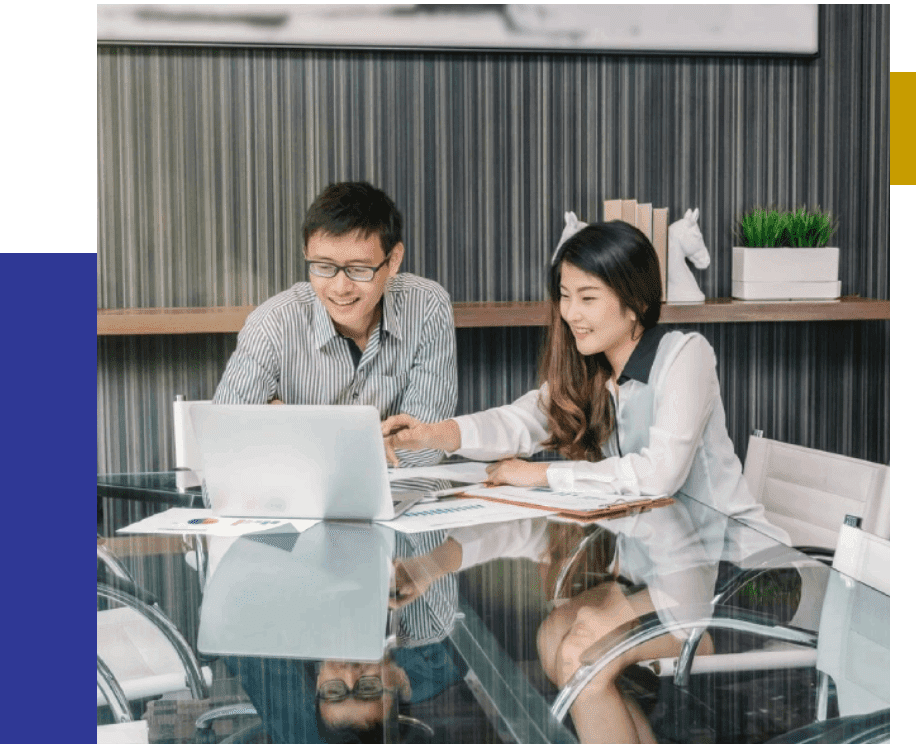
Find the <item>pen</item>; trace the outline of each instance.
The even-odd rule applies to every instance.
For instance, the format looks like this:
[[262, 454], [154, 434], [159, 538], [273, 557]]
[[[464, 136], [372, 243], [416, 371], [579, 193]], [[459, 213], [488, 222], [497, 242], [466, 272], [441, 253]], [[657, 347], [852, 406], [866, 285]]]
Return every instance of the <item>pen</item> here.
[[434, 502], [440, 498], [446, 497], [457, 494], [484, 487], [483, 483], [477, 483], [435, 491], [433, 491], [425, 495], [419, 502], [422, 503]]

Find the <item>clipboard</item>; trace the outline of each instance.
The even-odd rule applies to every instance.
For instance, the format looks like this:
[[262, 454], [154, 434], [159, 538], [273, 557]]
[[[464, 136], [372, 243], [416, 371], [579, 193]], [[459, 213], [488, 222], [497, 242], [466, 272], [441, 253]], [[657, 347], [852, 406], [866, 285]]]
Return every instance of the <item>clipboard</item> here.
[[676, 500], [672, 497], [636, 498], [631, 501], [623, 501], [608, 507], [586, 511], [581, 511], [568, 509], [562, 510], [554, 506], [539, 504], [527, 501], [516, 501], [509, 498], [476, 495], [472, 493], [461, 493], [457, 497], [477, 499], [543, 510], [560, 517], [586, 523], [606, 519], [617, 519], [673, 504]]

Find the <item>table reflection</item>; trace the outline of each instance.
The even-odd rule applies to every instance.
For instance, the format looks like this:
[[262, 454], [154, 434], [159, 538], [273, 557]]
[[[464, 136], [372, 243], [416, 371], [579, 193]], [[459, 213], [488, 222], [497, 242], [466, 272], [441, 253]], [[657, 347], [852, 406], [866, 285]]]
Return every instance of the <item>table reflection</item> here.
[[[724, 515], [684, 494], [671, 505], [629, 516], [586, 524], [547, 517], [410, 534], [372, 523], [322, 522], [301, 533], [273, 529], [235, 538], [206, 537], [208, 565], [202, 596], [173, 599], [169, 605], [188, 615], [201, 652], [215, 656], [256, 708], [273, 742], [406, 741], [763, 741], [810, 724], [816, 717], [813, 695], [825, 670], [820, 660], [831, 646], [846, 659], [844, 665], [879, 706], [887, 702], [889, 596], [845, 577], [750, 525]], [[166, 590], [175, 584], [185, 559], [169, 557], [177, 538], [137, 537], [118, 540], [144, 554], [130, 568], [162, 569]], [[721, 676], [717, 660], [747, 654], [781, 657], [779, 666]], [[853, 593], [846, 617], [823, 621], [821, 611], [844, 588]], [[687, 652], [696, 665], [684, 681], [671, 676]], [[776, 631], [789, 649], [764, 647], [760, 632]], [[155, 540], [163, 542], [162, 564], [148, 560]], [[159, 492], [154, 480], [144, 477], [142, 490]], [[741, 719], [729, 717], [740, 706]]]

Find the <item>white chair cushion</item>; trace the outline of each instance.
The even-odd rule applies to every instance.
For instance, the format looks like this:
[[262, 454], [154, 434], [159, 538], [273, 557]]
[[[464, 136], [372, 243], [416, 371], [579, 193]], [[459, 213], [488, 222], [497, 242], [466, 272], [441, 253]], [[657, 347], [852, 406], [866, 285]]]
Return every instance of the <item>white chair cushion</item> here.
[[97, 744], [149, 744], [149, 732], [147, 720], [141, 720], [132, 722], [97, 726]]
[[[183, 690], [186, 686], [186, 674], [181, 660], [169, 642], [156, 626], [133, 609], [124, 607], [97, 612], [97, 651], [114, 675], [129, 701]], [[97, 686], [97, 704], [101, 706], [108, 703]], [[204, 667], [204, 676], [208, 683], [212, 682], [212, 673]]]

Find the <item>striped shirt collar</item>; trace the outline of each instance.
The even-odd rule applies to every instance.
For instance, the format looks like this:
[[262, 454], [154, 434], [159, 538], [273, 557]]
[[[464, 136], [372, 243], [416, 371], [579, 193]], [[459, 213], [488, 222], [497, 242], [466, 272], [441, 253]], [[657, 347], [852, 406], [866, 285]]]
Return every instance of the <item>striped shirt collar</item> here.
[[[316, 348], [322, 348], [339, 335], [327, 310], [316, 293], [313, 292], [312, 304], [314, 313]], [[398, 339], [402, 338], [402, 327], [396, 312], [395, 301], [389, 283], [382, 298], [383, 310], [380, 322], [381, 330]]]

